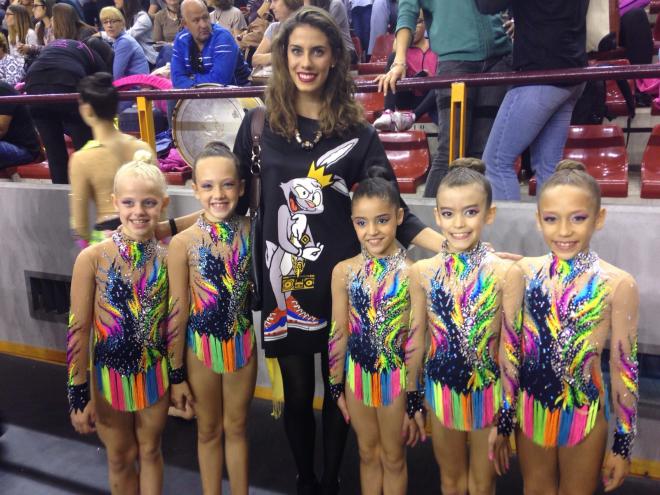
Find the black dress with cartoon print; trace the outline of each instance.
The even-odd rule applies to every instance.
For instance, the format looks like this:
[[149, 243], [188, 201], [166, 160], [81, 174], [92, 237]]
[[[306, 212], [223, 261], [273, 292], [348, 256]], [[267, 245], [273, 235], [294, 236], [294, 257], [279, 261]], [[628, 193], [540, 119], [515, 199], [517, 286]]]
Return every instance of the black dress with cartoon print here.
[[[352, 136], [323, 138], [311, 150], [307, 150], [294, 140], [289, 140], [272, 132], [266, 122], [261, 139], [262, 183], [261, 201], [263, 234], [262, 238], [263, 294], [262, 341], [267, 357], [320, 352], [326, 349], [331, 311], [331, 276], [334, 266], [340, 261], [360, 253], [360, 246], [351, 222], [351, 208], [349, 192], [354, 184], [365, 178], [370, 167], [377, 166], [392, 169], [374, 127], [366, 124], [355, 131]], [[239, 212], [245, 212], [248, 206], [252, 139], [250, 134], [252, 113], [248, 112], [240, 127], [234, 149], [241, 162], [243, 176], [246, 180], [246, 191], [239, 206]], [[406, 247], [425, 226], [404, 206], [404, 220], [397, 233], [398, 240]], [[312, 141], [318, 128], [318, 121], [299, 117], [298, 124], [302, 139]]]

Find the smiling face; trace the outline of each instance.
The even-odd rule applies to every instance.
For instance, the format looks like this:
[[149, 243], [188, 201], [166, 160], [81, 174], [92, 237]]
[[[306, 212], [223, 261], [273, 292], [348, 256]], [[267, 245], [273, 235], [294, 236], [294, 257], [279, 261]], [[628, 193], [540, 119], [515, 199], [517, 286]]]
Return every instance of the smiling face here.
[[364, 196], [352, 202], [352, 222], [360, 243], [372, 256], [379, 257], [393, 255], [397, 250], [396, 239], [396, 232], [403, 219], [403, 209], [380, 197], [372, 197]]
[[212, 222], [225, 221], [232, 216], [237, 206], [239, 199], [244, 194], [244, 181], [240, 180], [236, 166], [230, 158], [212, 156], [199, 159], [195, 167], [195, 181], [192, 186], [195, 196], [200, 202], [205, 213], [205, 217]]
[[567, 260], [571, 259], [581, 252], [587, 250], [594, 232], [602, 228], [605, 218], [605, 209], [598, 209], [588, 190], [572, 185], [558, 185], [544, 190], [539, 200], [537, 215], [537, 222], [545, 241], [555, 255], [561, 259]]
[[112, 196], [113, 205], [118, 213], [122, 226], [123, 233], [133, 240], [144, 241], [152, 238], [157, 224], [160, 218], [162, 208], [168, 204], [169, 198], [162, 195], [162, 191], [153, 181], [128, 174], [118, 179], [115, 192]]
[[487, 207], [487, 196], [482, 186], [478, 184], [471, 184], [462, 186], [441, 186], [438, 192], [435, 213], [436, 221], [447, 241], [450, 252], [460, 252], [467, 251], [475, 247], [480, 240], [482, 231], [484, 226], [492, 223], [495, 217], [495, 206]]
[[289, 74], [299, 92], [307, 94], [308, 96], [320, 98], [328, 77], [329, 72], [334, 63], [334, 58], [326, 35], [318, 29], [307, 25], [300, 25], [293, 30], [290, 35], [287, 50], [287, 59]]

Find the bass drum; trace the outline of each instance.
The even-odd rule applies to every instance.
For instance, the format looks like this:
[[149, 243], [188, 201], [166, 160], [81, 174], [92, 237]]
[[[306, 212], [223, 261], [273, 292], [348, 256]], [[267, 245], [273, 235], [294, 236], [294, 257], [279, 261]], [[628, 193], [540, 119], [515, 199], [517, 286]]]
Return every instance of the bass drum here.
[[[184, 99], [177, 102], [173, 115], [172, 133], [174, 142], [182, 158], [192, 167], [196, 157], [210, 141], [222, 141], [232, 150], [242, 120], [247, 110], [263, 105], [262, 99], [256, 97], [240, 98], [216, 98], [205, 99]], [[200, 88], [207, 87], [223, 87], [222, 85], [209, 83], [196, 86]]]

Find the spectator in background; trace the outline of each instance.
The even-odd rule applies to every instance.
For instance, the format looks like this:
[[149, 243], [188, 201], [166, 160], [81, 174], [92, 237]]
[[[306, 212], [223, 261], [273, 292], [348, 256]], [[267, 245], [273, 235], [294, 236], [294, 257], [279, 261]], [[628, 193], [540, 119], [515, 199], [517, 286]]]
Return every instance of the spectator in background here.
[[33, 6], [34, 17], [37, 21], [35, 28], [37, 39], [37, 44], [33, 45], [26, 44], [19, 49], [24, 55], [35, 56], [40, 52], [43, 47], [55, 39], [52, 24], [52, 10], [56, 0], [36, 0]]
[[165, 9], [166, 7], [166, 0], [149, 0], [149, 3], [148, 14], [153, 17], [154, 15], [160, 11]]
[[374, 0], [351, 0], [350, 5], [351, 23], [354, 33], [359, 40], [363, 50], [367, 53], [367, 57], [366, 61], [368, 61], [369, 49], [370, 32], [372, 9]]
[[[26, 93], [32, 95], [62, 93], [76, 93], [79, 81], [86, 76], [97, 72], [109, 71], [100, 55], [83, 42], [69, 39], [57, 39], [45, 47], [29, 68], [26, 75]], [[68, 173], [67, 169], [68, 155], [64, 139], [65, 131], [72, 139], [75, 149], [79, 149], [92, 138], [91, 130], [82, 120], [78, 112], [77, 103], [46, 104], [34, 104], [29, 108], [46, 150], [52, 182], [56, 184], [68, 184]], [[60, 4], [70, 8], [69, 5]]]
[[138, 43], [125, 29], [125, 22], [122, 14], [116, 7], [104, 7], [100, 13], [100, 18], [107, 36], [113, 40], [114, 56], [112, 71], [114, 81], [127, 76], [138, 74], [149, 74], [149, 64], [142, 49]]
[[366, 51], [371, 56], [377, 38], [382, 35], [387, 34], [390, 29], [390, 25], [393, 28], [396, 23], [397, 4], [396, 1], [388, 0], [374, 0], [372, 8], [370, 27], [370, 34], [369, 45]]
[[343, 41], [350, 58], [350, 63], [354, 64], [358, 63], [357, 53], [350, 33], [350, 27], [348, 19], [346, 7], [342, 0], [304, 0], [304, 5], [312, 5], [323, 9], [330, 13], [331, 16], [335, 21], [341, 32]]
[[[456, 76], [462, 74], [506, 72], [511, 70], [511, 42], [504, 31], [501, 16], [497, 15], [490, 16], [481, 14], [473, 0], [399, 0], [396, 40], [396, 55], [389, 71], [377, 77], [379, 88], [387, 92], [395, 90], [396, 81], [405, 76], [407, 65], [407, 50], [410, 45], [421, 6], [427, 15], [425, 19], [431, 48], [438, 56], [437, 74]], [[468, 87], [466, 115], [466, 145], [465, 156], [481, 158], [496, 114], [506, 92], [506, 86]], [[424, 192], [424, 197], [435, 197], [440, 182], [447, 172], [449, 161], [450, 109], [450, 88], [438, 88], [436, 92], [439, 134], [438, 151], [433, 157]]]
[[[425, 91], [400, 91], [395, 93], [389, 92], [385, 98], [385, 111], [374, 123], [374, 127], [382, 131], [404, 131], [410, 129], [417, 119], [426, 113], [430, 114], [433, 120], [437, 123], [437, 109], [435, 99], [435, 90]], [[422, 11], [420, 11], [411, 47], [406, 51], [406, 58], [407, 64], [405, 77], [425, 77], [436, 73], [438, 61], [438, 57], [430, 48], [429, 40], [425, 38], [425, 25]], [[390, 69], [394, 60], [395, 54], [393, 53], [389, 56], [386, 70]]]
[[19, 4], [13, 4], [8, 7], [5, 16], [8, 28], [8, 39], [10, 50], [10, 54], [25, 58], [25, 54], [22, 53], [24, 49], [24, 45], [36, 45], [38, 42], [36, 33], [33, 29], [29, 12], [25, 7]]
[[241, 30], [247, 28], [245, 17], [241, 11], [234, 4], [234, 0], [210, 0], [210, 4], [214, 6], [214, 10], [210, 14], [211, 22], [218, 24], [228, 30], [233, 34], [238, 30]]
[[[33, 162], [38, 158], [40, 151], [39, 139], [28, 111], [27, 106], [17, 103], [0, 103], [0, 168]], [[0, 81], [0, 96], [9, 96], [18, 95], [11, 85], [4, 81]]]
[[264, 3], [268, 4], [271, 3], [267, 0], [248, 0], [247, 4], [248, 16], [247, 20], [248, 24], [252, 23], [259, 16], [259, 12], [261, 8]]
[[272, 22], [265, 31], [263, 38], [253, 55], [252, 62], [252, 66], [267, 66], [271, 65], [271, 47], [273, 39], [279, 30], [280, 24], [290, 17], [291, 15], [303, 6], [303, 0], [271, 0], [271, 10], [277, 22]]
[[181, 28], [180, 0], [165, 0], [166, 4], [166, 8], [159, 10], [155, 15], [153, 21], [153, 32], [152, 34], [153, 42], [158, 44], [169, 43], [173, 43], [174, 39]]
[[138, 42], [149, 64], [155, 65], [158, 55], [153, 46], [152, 34], [153, 24], [150, 16], [142, 8], [140, 0], [114, 0], [115, 7], [121, 11], [124, 19], [126, 32]]
[[248, 83], [249, 70], [231, 33], [218, 25], [211, 23], [209, 14], [205, 4], [200, 0], [184, 0], [181, 6], [181, 12], [185, 28], [175, 37], [171, 67], [171, 77], [174, 88], [188, 88], [203, 83], [209, 83], [243, 85]]
[[0, 81], [2, 81], [13, 86], [22, 81], [24, 76], [24, 62], [23, 58], [14, 56], [9, 53], [9, 47], [5, 36], [0, 31]]

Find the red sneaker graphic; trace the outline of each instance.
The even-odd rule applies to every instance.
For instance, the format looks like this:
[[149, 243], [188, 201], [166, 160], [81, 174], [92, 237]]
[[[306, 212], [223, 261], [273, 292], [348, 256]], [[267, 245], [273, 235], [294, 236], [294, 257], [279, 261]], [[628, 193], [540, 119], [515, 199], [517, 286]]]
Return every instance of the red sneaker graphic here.
[[303, 330], [312, 331], [324, 328], [327, 324], [326, 320], [317, 318], [309, 314], [301, 308], [299, 303], [293, 296], [289, 296], [286, 300], [287, 312], [287, 326]]

